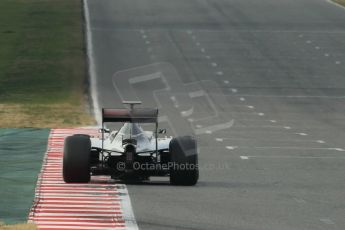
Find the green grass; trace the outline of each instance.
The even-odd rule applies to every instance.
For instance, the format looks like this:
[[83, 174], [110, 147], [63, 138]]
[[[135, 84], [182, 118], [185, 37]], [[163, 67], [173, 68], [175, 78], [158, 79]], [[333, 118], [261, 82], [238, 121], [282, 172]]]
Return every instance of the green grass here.
[[[61, 124], [65, 126], [74, 126], [76, 122], [72, 120], [78, 119], [80, 123], [86, 124], [94, 122], [90, 117], [86, 118], [83, 93], [84, 93], [84, 82], [86, 75], [82, 13], [82, 5], [81, 0], [0, 0], [0, 105], [7, 115], [0, 114], [3, 118], [20, 114], [24, 117], [34, 118], [32, 109], [41, 108], [41, 117], [46, 118], [52, 113], [60, 116], [65, 120], [71, 120], [70, 124]], [[14, 121], [0, 122], [0, 127], [19, 127], [18, 121], [25, 122], [21, 119], [12, 119]], [[45, 120], [33, 119], [30, 124], [24, 124], [24, 126], [40, 127]], [[67, 106], [67, 115], [71, 115], [68, 111], [74, 109], [72, 113], [77, 114], [76, 118], [66, 118], [64, 112]], [[59, 122], [54, 122], [51, 126], [59, 126]], [[78, 118], [79, 114], [84, 118]]]

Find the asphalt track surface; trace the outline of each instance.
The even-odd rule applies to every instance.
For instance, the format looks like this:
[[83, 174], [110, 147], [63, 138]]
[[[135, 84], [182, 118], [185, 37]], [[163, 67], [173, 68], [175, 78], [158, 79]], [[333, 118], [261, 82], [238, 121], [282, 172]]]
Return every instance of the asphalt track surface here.
[[323, 0], [264, 0], [260, 1], [224, 0], [87, 0], [90, 16], [94, 64], [96, 73], [96, 88], [99, 107], [122, 107], [121, 99], [141, 99], [146, 106], [159, 106], [162, 126], [167, 126], [170, 134], [194, 133], [198, 139], [201, 171], [200, 181], [196, 187], [176, 187], [168, 185], [166, 178], [161, 180], [154, 179], [150, 184], [132, 185], [128, 187], [139, 229], [253, 229], [257, 230], [328, 229], [345, 229], [345, 185], [345, 116], [345, 9]]

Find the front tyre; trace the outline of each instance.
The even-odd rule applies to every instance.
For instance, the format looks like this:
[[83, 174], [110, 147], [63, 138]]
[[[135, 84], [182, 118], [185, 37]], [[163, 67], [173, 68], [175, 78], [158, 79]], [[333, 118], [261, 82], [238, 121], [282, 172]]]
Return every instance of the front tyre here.
[[73, 135], [75, 136], [70, 136], [65, 139], [63, 161], [63, 178], [66, 183], [88, 183], [90, 180], [90, 162], [91, 142], [89, 137], [85, 135]]
[[198, 162], [197, 145], [195, 139], [189, 136], [180, 137], [174, 138], [170, 141], [169, 150], [171, 157], [171, 161], [172, 165], [170, 169], [170, 183], [174, 185], [185, 185], [189, 186], [194, 185], [197, 183], [199, 177]]

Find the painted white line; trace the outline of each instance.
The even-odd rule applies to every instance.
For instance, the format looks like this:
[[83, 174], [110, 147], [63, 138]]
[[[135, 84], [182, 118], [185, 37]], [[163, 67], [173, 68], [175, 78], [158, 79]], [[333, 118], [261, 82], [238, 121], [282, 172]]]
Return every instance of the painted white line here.
[[250, 158], [247, 156], [241, 156], [239, 157], [243, 160], [248, 160]]
[[302, 33], [301, 35], [300, 33], [299, 38], [303, 38], [304, 37]]
[[238, 148], [237, 146], [226, 146], [226, 149], [230, 150], [234, 150]]
[[233, 93], [237, 93], [239, 91], [235, 88], [231, 88], [231, 90]]
[[89, 67], [90, 82], [91, 94], [93, 106], [94, 113], [97, 124], [100, 125], [102, 120], [100, 107], [98, 101], [97, 83], [96, 76], [96, 69], [94, 57], [94, 51], [93, 46], [91, 29], [90, 20], [90, 14], [87, 0], [83, 0], [86, 28], [87, 51], [87, 55]]
[[216, 131], [227, 129], [232, 127], [234, 123], [234, 120], [232, 120], [230, 121], [225, 123], [219, 124], [214, 125], [205, 127], [203, 128], [199, 128], [194, 131], [196, 135], [199, 135], [205, 133], [210, 134]]
[[191, 118], [186, 119], [190, 122], [194, 122], [194, 120], [195, 119]]
[[309, 134], [305, 133], [294, 133], [299, 135], [302, 136], [307, 136]]
[[204, 57], [207, 59], [211, 59], [211, 57], [207, 55]]
[[190, 109], [185, 111], [181, 111], [180, 113], [182, 117], [187, 117], [193, 114], [194, 108], [193, 107]]
[[127, 228], [133, 230], [138, 230], [138, 226], [135, 218], [131, 203], [128, 191], [126, 185], [123, 184], [123, 187], [118, 191], [122, 194], [124, 194], [124, 196], [122, 196], [122, 208], [126, 225]]
[[213, 62], [211, 63], [212, 67], [217, 67], [219, 65], [217, 63]]
[[204, 126], [200, 125], [196, 125], [196, 128], [202, 128]]
[[223, 142], [223, 138], [215, 138], [215, 140], [219, 142]]
[[342, 63], [340, 61], [336, 61], [336, 62], [334, 63], [338, 65]]
[[254, 106], [248, 105], [247, 107], [250, 109], [254, 109]]
[[205, 48], [201, 48], [200, 50], [203, 54], [204, 53], [206, 52]]
[[324, 54], [325, 57], [329, 57], [330, 55], [327, 53]]
[[187, 34], [191, 35], [193, 32], [191, 30], [187, 30]]
[[289, 126], [284, 126], [284, 129], [290, 130], [292, 128]]
[[229, 81], [227, 80], [222, 81], [226, 84], [229, 84]]
[[329, 148], [336, 151], [344, 152], [345, 150], [345, 149], [341, 148]]
[[318, 140], [315, 142], [322, 144], [324, 144], [326, 142], [322, 140]]
[[149, 41], [144, 42], [148, 45], [152, 42]]
[[265, 114], [263, 113], [256, 113], [260, 116], [265, 116]]
[[142, 35], [142, 38], [145, 39], [147, 38], [147, 35]]
[[244, 101], [247, 100], [243, 97], [240, 97], [239, 99], [240, 101]]
[[199, 41], [198, 43], [197, 41], [196, 46], [200, 46], [201, 45]]
[[312, 41], [308, 40], [305, 42], [308, 44], [312, 43]]
[[278, 123], [277, 122], [276, 120], [270, 120], [270, 122], [274, 123]]
[[216, 75], [218, 75], [222, 76], [223, 74], [223, 72], [222, 71], [218, 71], [217, 70]]
[[134, 84], [139, 83], [146, 81], [148, 81], [161, 78], [161, 74], [160, 72], [156, 72], [156, 73], [145, 75], [140, 76], [136, 77], [133, 77], [128, 80], [130, 84]]

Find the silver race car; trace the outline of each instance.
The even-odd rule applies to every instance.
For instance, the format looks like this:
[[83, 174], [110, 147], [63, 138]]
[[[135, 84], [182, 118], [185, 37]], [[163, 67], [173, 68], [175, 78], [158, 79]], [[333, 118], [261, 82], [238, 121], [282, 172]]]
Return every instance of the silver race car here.
[[[166, 133], [165, 129], [158, 130], [158, 109], [154, 109], [134, 108], [134, 106], [142, 103], [137, 101], [124, 101], [123, 103], [129, 105], [129, 109], [102, 109], [102, 119], [101, 138], [96, 138], [81, 134], [70, 136], [65, 139], [65, 143], [63, 161], [63, 177], [65, 182], [70, 183], [89, 183], [91, 175], [109, 175], [114, 179], [136, 181], [148, 180], [150, 176], [170, 176], [170, 183], [176, 185], [196, 185], [199, 176], [197, 146], [196, 141], [192, 136], [172, 137], [160, 137], [157, 135]], [[124, 125], [117, 131], [111, 131], [105, 128], [106, 122], [120, 122]], [[155, 131], [144, 131], [140, 124], [142, 123], [152, 123], [155, 127]]]

